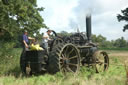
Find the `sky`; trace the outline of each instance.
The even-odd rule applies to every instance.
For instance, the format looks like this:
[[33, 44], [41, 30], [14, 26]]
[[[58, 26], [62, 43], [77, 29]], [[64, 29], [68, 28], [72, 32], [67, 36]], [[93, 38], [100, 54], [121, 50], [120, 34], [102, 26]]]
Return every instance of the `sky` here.
[[[116, 15], [121, 13], [121, 10], [126, 9], [124, 8], [128, 7], [128, 0], [37, 0], [37, 3], [38, 7], [43, 7], [45, 8], [43, 12], [40, 13], [41, 15], [44, 19], [44, 23], [51, 29], [56, 31], [57, 32], [65, 31], [70, 32], [76, 32], [76, 30], [78, 27], [81, 32], [86, 32], [86, 30], [85, 17], [87, 13], [91, 13], [92, 17], [92, 33], [98, 35], [100, 34], [106, 37], [107, 37], [108, 40], [114, 40], [123, 36], [127, 41], [128, 39], [128, 31], [124, 32], [122, 30], [124, 25], [128, 23], [126, 22], [118, 22]], [[40, 30], [43, 32], [44, 32], [44, 30]]]

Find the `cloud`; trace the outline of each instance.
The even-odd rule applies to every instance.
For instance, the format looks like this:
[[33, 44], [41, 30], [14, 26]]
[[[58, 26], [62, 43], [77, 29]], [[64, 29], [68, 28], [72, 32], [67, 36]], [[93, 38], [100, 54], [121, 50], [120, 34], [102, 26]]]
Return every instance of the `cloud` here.
[[46, 24], [52, 29], [57, 31], [61, 31], [67, 29], [66, 31], [69, 30], [68, 27], [68, 25], [70, 21], [70, 19], [74, 17], [73, 11], [72, 9], [77, 6], [77, 2], [78, 0], [73, 1], [75, 0], [46, 0], [48, 1], [44, 0], [38, 0], [38, 5], [40, 6], [44, 6], [45, 8], [45, 9], [43, 13], [41, 13], [44, 19]]
[[128, 39], [128, 36], [126, 36], [126, 33], [122, 32], [123, 27], [124, 23], [125, 22], [121, 23], [123, 22], [118, 22], [117, 17], [116, 17], [118, 13], [120, 13], [121, 10], [125, 8], [128, 4], [127, 2], [128, 2], [127, 0], [79, 0], [79, 4], [75, 9], [74, 7], [75, 15], [77, 18], [76, 23], [79, 23], [80, 27], [81, 25], [81, 30], [84, 31], [85, 31], [85, 15], [88, 11], [89, 10], [91, 11], [92, 17], [92, 33], [95, 34], [101, 34], [106, 37], [107, 37], [108, 40], [116, 39], [122, 36], [126, 38], [124, 39]]
[[79, 27], [80, 29], [80, 31], [86, 31], [85, 22], [85, 15], [87, 12], [91, 12], [92, 16], [92, 33], [98, 35], [98, 34], [102, 34], [103, 36], [107, 37], [108, 40], [116, 39], [122, 36], [126, 38], [128, 41], [127, 31], [124, 33], [123, 31], [122, 33], [123, 25], [126, 23], [122, 22], [118, 22], [116, 17], [119, 12], [120, 14], [120, 11], [128, 6], [128, 1], [126, 0], [37, 0], [38, 2], [38, 6], [42, 6], [46, 8], [45, 9], [41, 14], [45, 21], [46, 25], [47, 25], [52, 29], [58, 32], [64, 30], [68, 32], [72, 32], [76, 31], [76, 28]]

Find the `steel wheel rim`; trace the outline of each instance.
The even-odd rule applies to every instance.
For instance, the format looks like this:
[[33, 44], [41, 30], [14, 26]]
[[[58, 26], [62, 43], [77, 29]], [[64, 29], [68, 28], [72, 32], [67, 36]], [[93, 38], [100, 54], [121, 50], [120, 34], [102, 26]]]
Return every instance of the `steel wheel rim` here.
[[107, 71], [107, 69], [109, 65], [108, 56], [105, 52], [98, 52], [96, 60], [96, 71], [99, 72], [104, 72], [106, 69]]
[[68, 72], [76, 73], [78, 71], [80, 63], [79, 61], [79, 57], [80, 57], [78, 52], [77, 48], [76, 48], [72, 45], [68, 45], [64, 47], [63, 50], [60, 55], [60, 66], [61, 70], [63, 73]]

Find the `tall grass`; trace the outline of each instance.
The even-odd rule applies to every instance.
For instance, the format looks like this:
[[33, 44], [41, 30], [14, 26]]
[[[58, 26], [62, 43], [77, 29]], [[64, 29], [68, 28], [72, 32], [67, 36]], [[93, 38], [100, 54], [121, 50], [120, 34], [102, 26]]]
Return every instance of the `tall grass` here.
[[18, 48], [14, 48], [16, 49], [11, 49], [11, 53], [6, 54], [8, 55], [4, 54], [6, 55], [1, 57], [0, 55], [0, 75], [8, 75], [12, 74], [16, 75], [19, 74], [20, 71], [19, 66], [19, 62], [20, 56], [22, 49]]
[[58, 72], [57, 74], [53, 75], [51, 75], [47, 74], [38, 76], [24, 77], [20, 76], [22, 77], [17, 77], [16, 79], [16, 77], [12, 75], [6, 76], [2, 76], [0, 77], [0, 81], [1, 85], [124, 85], [125, 83], [125, 71], [123, 67], [118, 67], [118, 66], [114, 68], [113, 67], [112, 65], [109, 70], [107, 72], [99, 73], [100, 74], [95, 73], [92, 71], [83, 67], [79, 72], [79, 73], [74, 75], [73, 73], [68, 73], [65, 75], [61, 74], [63, 73]]
[[128, 60], [126, 60], [124, 64], [126, 73], [126, 85], [128, 85]]
[[7, 56], [4, 60], [0, 61], [0, 85], [125, 85], [126, 79], [126, 72], [125, 68], [117, 57], [110, 56], [110, 64], [109, 69], [105, 72], [99, 73], [95, 73], [95, 71], [86, 67], [83, 66], [77, 74], [69, 73], [65, 74], [65, 75], [59, 72], [57, 74], [53, 75], [47, 74], [36, 76], [33, 75], [30, 77], [23, 76], [20, 69], [19, 62], [21, 51], [21, 49], [13, 49], [13, 53], [10, 55], [13, 57]]

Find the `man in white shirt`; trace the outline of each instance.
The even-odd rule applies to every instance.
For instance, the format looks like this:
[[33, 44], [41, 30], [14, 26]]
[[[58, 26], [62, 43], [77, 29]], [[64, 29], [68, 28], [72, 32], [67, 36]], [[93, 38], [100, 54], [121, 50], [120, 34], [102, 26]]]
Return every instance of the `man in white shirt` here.
[[43, 48], [47, 50], [48, 53], [48, 41], [51, 40], [50, 37], [49, 37], [52, 31], [53, 30], [49, 30], [45, 33], [44, 33], [42, 41], [43, 44]]

